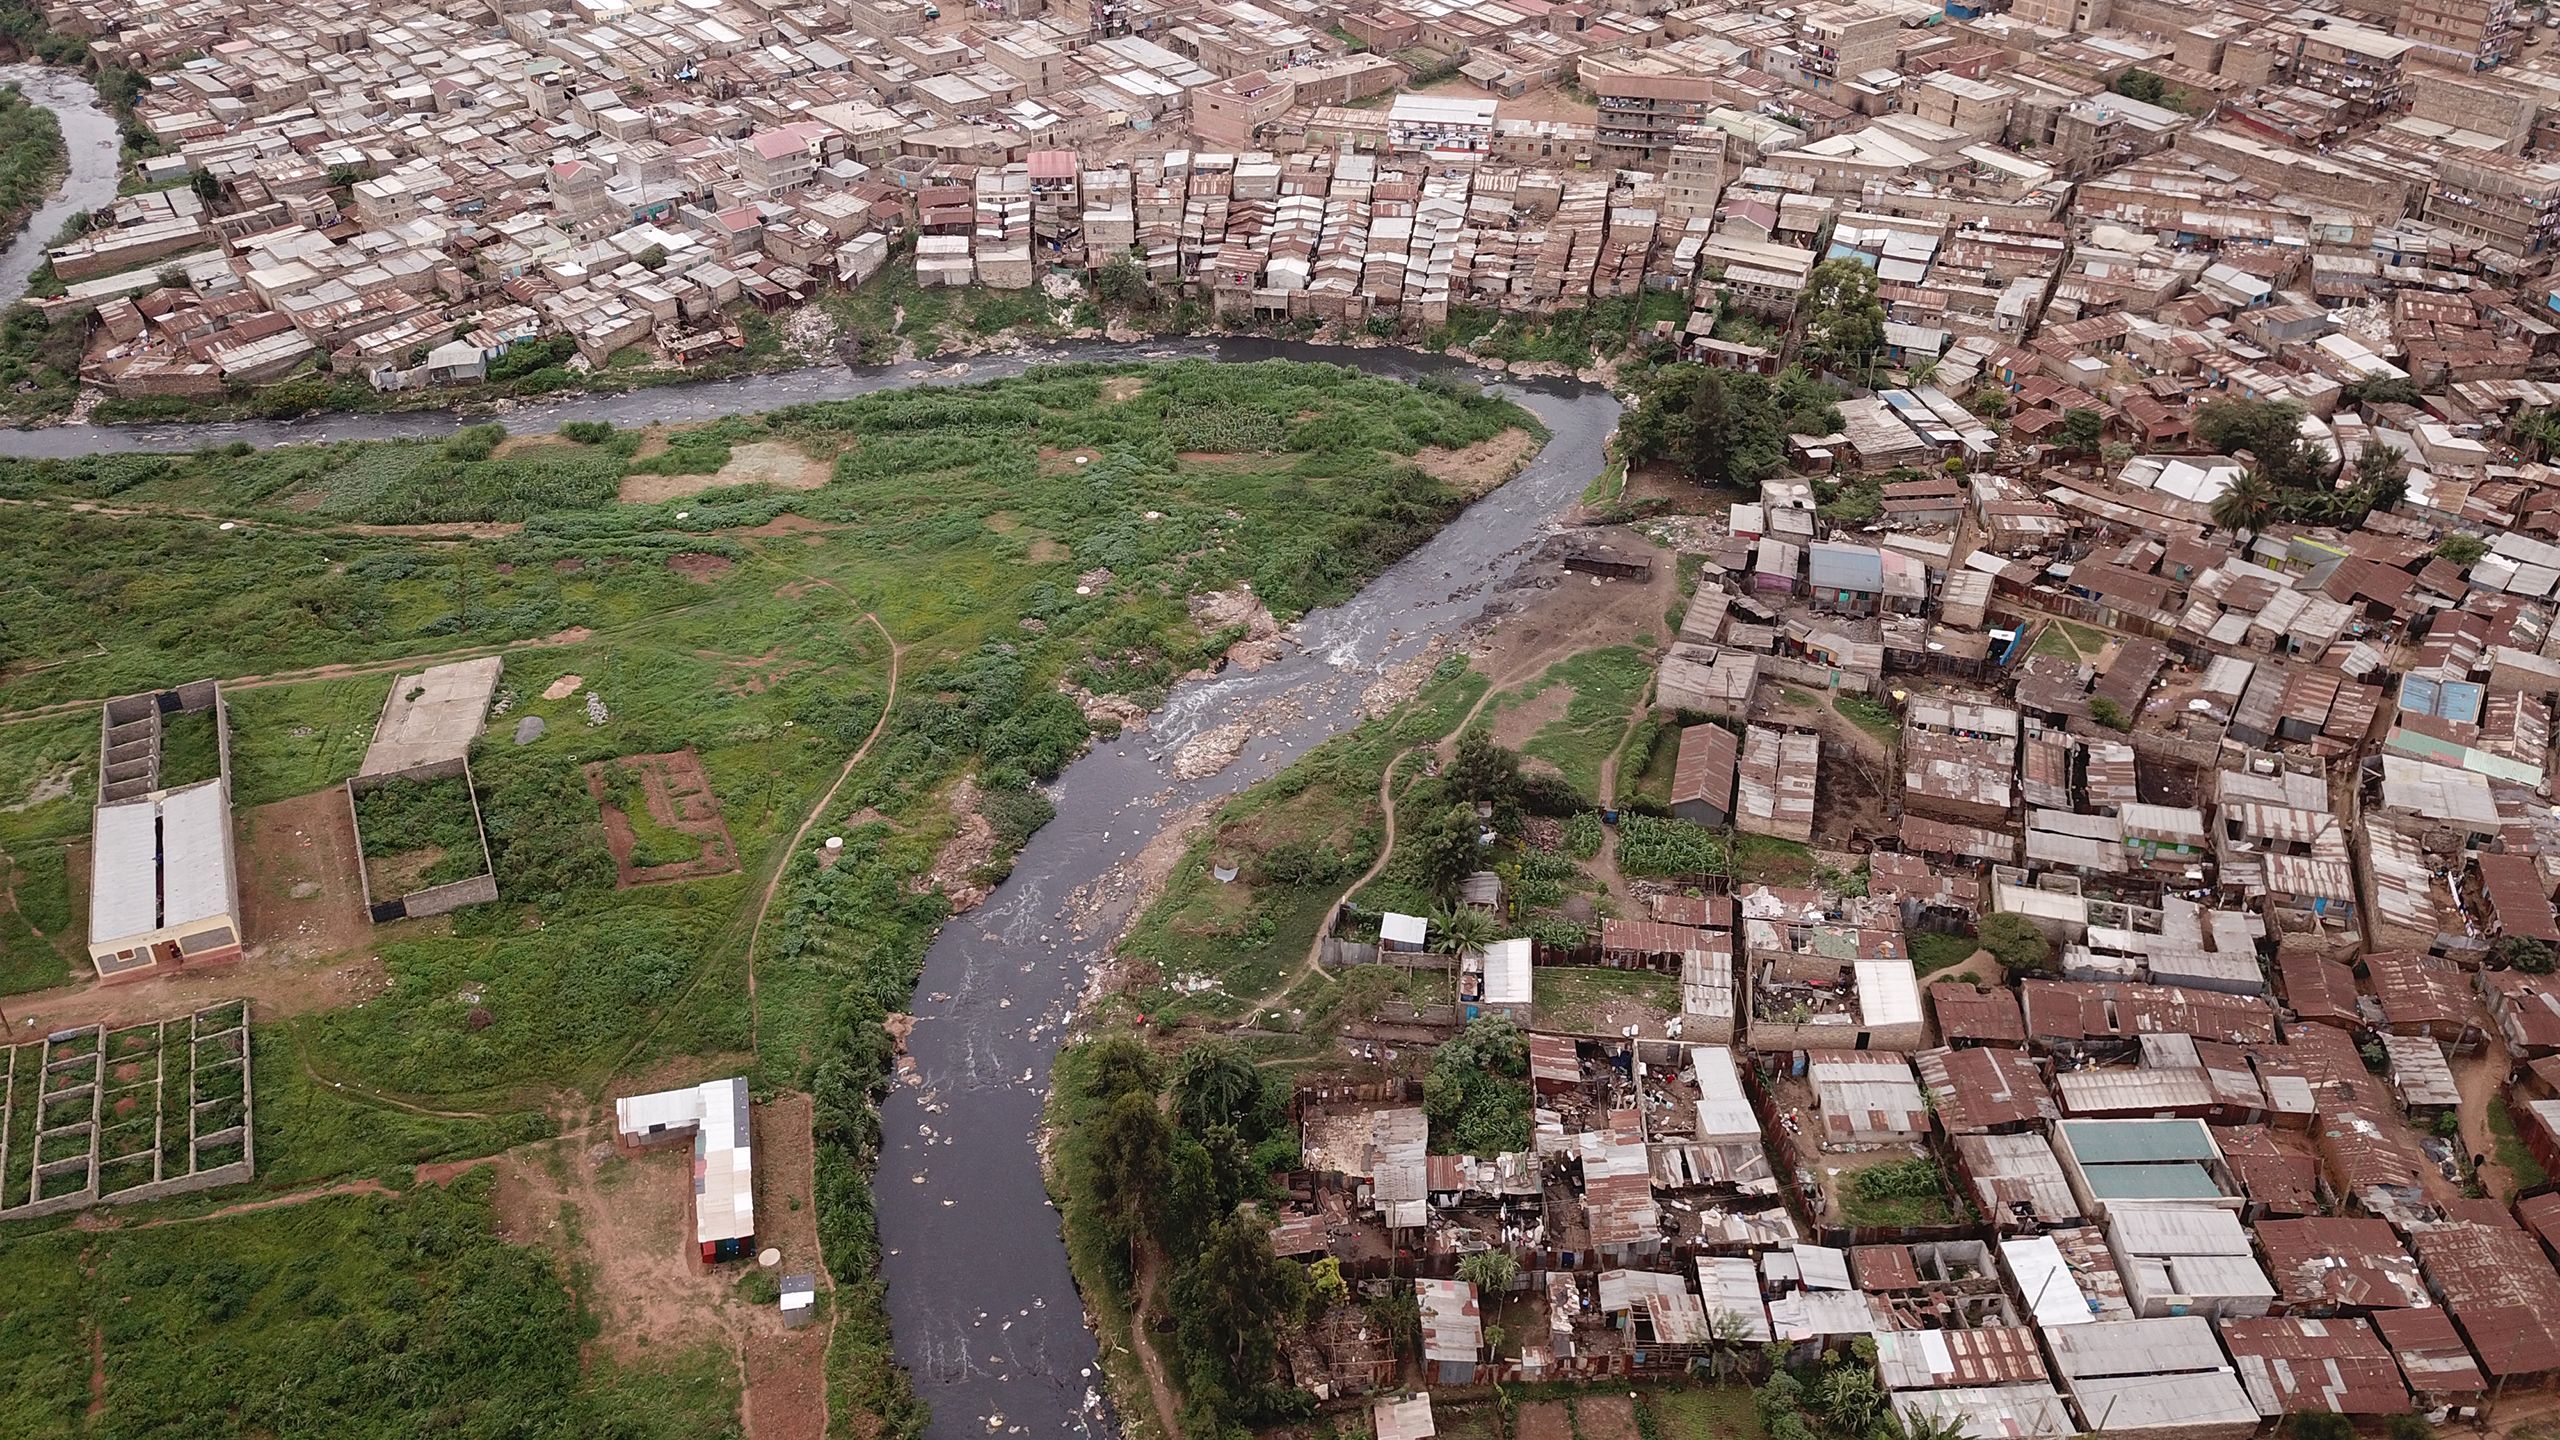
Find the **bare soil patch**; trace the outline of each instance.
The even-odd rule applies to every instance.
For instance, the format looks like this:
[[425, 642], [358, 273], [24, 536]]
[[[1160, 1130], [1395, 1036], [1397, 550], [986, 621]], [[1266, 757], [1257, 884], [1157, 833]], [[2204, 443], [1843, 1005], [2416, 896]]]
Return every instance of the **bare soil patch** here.
[[1037, 451], [1041, 474], [1054, 476], [1071, 472], [1085, 467], [1103, 458], [1098, 450], [1088, 447], [1071, 450], [1062, 450], [1051, 447], [1044, 447]]
[[775, 537], [798, 534], [812, 536], [838, 528], [793, 512], [785, 512], [757, 526], [738, 528], [731, 533], [752, 537]]
[[1114, 404], [1125, 403], [1144, 392], [1148, 384], [1144, 378], [1132, 376], [1119, 376], [1105, 379], [1101, 384], [1100, 397], [1105, 403]]
[[786, 658], [778, 645], [760, 656], [742, 657], [725, 656], [712, 652], [696, 652], [708, 658], [719, 659], [732, 673], [722, 680], [721, 685], [735, 694], [760, 694], [808, 665], [806, 660]]
[[582, 675], [571, 673], [555, 679], [540, 694], [544, 701], [558, 701], [575, 694], [584, 683]]
[[1526, 430], [1511, 429], [1491, 438], [1457, 449], [1427, 445], [1414, 456], [1415, 463], [1429, 475], [1471, 498], [1487, 493], [1515, 476], [1542, 447], [1542, 441]]
[[1033, 541], [1027, 549], [1026, 560], [1033, 564], [1050, 564], [1065, 563], [1072, 558], [1071, 549], [1065, 544], [1052, 538], [1043, 538]]
[[638, 1360], [654, 1347], [680, 1348], [702, 1343], [701, 1312], [724, 1299], [726, 1272], [704, 1270], [691, 1239], [692, 1155], [684, 1143], [627, 1153], [591, 1134], [511, 1150], [497, 1162], [496, 1231], [503, 1240], [551, 1248], [580, 1270], [590, 1289], [581, 1299], [601, 1322], [599, 1344], [621, 1360]]
[[[690, 750], [624, 757], [608, 762], [593, 762], [584, 767], [590, 793], [597, 803], [617, 872], [617, 888], [728, 873], [739, 868], [735, 849], [695, 751]], [[632, 862], [637, 840], [631, 820], [608, 797], [605, 768], [609, 764], [638, 776], [649, 820], [701, 842], [703, 849], [694, 860], [640, 867]]]
[[671, 571], [697, 583], [710, 584], [734, 568], [733, 562], [726, 557], [697, 552], [684, 552], [670, 557], [666, 563]]
[[1021, 519], [1011, 512], [999, 510], [988, 515], [983, 522], [986, 529], [993, 533], [1002, 534], [1011, 533], [1021, 527]]
[[1512, 1433], [1513, 1440], [1574, 1440], [1572, 1415], [1564, 1401], [1545, 1401], [1525, 1404], [1520, 1407]]
[[977, 810], [980, 791], [973, 779], [963, 778], [951, 791], [945, 803], [959, 829], [941, 846], [929, 871], [914, 882], [918, 893], [941, 892], [949, 901], [955, 914], [969, 910], [985, 900], [991, 889], [977, 877], [992, 859], [998, 842], [993, 827]]
[[355, 834], [344, 791], [334, 787], [245, 811], [240, 821], [243, 841], [239, 874], [244, 938], [251, 955], [286, 962], [342, 955], [369, 945], [371, 927], [363, 904]]
[[[755, 1202], [759, 1245], [780, 1250], [782, 1259], [774, 1275], [814, 1274], [823, 1288], [832, 1289], [821, 1261], [815, 1218], [811, 1096], [791, 1093], [756, 1107], [753, 1123], [757, 1165]], [[777, 1308], [759, 1306], [736, 1317], [746, 1326], [744, 1416], [750, 1440], [823, 1440], [826, 1418], [824, 1362], [827, 1328], [814, 1323], [796, 1332], [783, 1328]]]
[[815, 459], [785, 441], [758, 441], [733, 445], [730, 458], [717, 472], [676, 475], [645, 473], [626, 476], [619, 486], [617, 499], [626, 503], [655, 503], [729, 486], [760, 484], [791, 491], [811, 491], [824, 485], [831, 476], [832, 465]]
[[1524, 703], [1502, 710], [1495, 715], [1490, 730], [1497, 742], [1516, 751], [1530, 738], [1549, 723], [1564, 718], [1576, 693], [1571, 685], [1558, 683], [1549, 685]]
[[1644, 581], [1622, 580], [1564, 571], [1562, 544], [1553, 543], [1523, 567], [1520, 579], [1488, 607], [1487, 620], [1496, 621], [1479, 653], [1479, 663], [1502, 688], [1527, 683], [1558, 661], [1588, 649], [1626, 644], [1647, 635], [1659, 645], [1668, 638], [1664, 622], [1679, 593], [1675, 557], [1627, 527], [1592, 527], [1574, 532], [1578, 541], [1610, 544], [1622, 554], [1647, 557], [1652, 561], [1651, 577]]
[[1577, 1398], [1574, 1407], [1574, 1418], [1581, 1440], [1638, 1440], [1640, 1433], [1636, 1419], [1633, 1400], [1624, 1394], [1587, 1394]]

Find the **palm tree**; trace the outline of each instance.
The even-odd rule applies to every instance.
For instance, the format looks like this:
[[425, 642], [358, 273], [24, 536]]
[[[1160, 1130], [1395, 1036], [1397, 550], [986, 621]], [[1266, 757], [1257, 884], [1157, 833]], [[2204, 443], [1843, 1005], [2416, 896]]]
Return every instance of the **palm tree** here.
[[1185, 1127], [1201, 1135], [1214, 1125], [1233, 1125], [1259, 1101], [1262, 1087], [1261, 1074], [1232, 1042], [1212, 1037], [1185, 1052], [1179, 1063], [1175, 1085], [1176, 1109]]
[[2263, 525], [2273, 510], [2277, 498], [2274, 488], [2262, 472], [2254, 469], [2246, 472], [2212, 501], [2210, 515], [2215, 524], [2232, 532], [2253, 531]]
[[1480, 949], [1504, 937], [1503, 928], [1491, 914], [1468, 907], [1460, 906], [1436, 910], [1431, 917], [1430, 949], [1435, 953], [1460, 956], [1471, 950]]
[[1971, 1440], [1966, 1417], [1950, 1413], [1913, 1413], [1900, 1417], [1900, 1427], [1904, 1440]]
[[2556, 453], [2560, 453], [2560, 407], [2542, 407], [2522, 413], [2512, 424], [2510, 434], [2515, 445], [2530, 458], [2539, 461], [2547, 461]]

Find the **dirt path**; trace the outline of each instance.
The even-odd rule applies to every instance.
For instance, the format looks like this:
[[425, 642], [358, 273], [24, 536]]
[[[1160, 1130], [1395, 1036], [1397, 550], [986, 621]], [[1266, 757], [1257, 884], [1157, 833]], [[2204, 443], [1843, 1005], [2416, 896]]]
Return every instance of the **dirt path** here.
[[302, 1068], [310, 1079], [354, 1098], [410, 1113], [433, 1118], [465, 1120], [482, 1120], [494, 1118], [489, 1112], [473, 1111], [450, 1111], [431, 1108], [393, 1097], [365, 1086], [326, 1075], [306, 1057], [299, 1057]]
[[145, 1221], [129, 1227], [117, 1225], [111, 1220], [94, 1220], [98, 1212], [88, 1212], [74, 1227], [85, 1230], [148, 1229], [213, 1221], [244, 1214], [294, 1206], [342, 1195], [396, 1193], [384, 1184], [374, 1179], [363, 1179], [310, 1188], [264, 1199], [237, 1203], [198, 1215], [178, 1216]]
[[[1654, 692], [1653, 682], [1648, 680], [1630, 711], [1618, 742], [1603, 762], [1597, 784], [1598, 800], [1603, 811], [1615, 808], [1617, 778], [1626, 746], [1650, 711]], [[1588, 865], [1604, 883], [1611, 897], [1630, 914], [1637, 913], [1636, 902], [1615, 859], [1617, 837], [1616, 826], [1604, 825], [1601, 830], [1601, 849]]]
[[2497, 1159], [2498, 1145], [2488, 1126], [2488, 1107], [2498, 1099], [2510, 1065], [2502, 1047], [2492, 1042], [2472, 1056], [2452, 1058], [2461, 1103], [2459, 1107], [2461, 1143], [2467, 1147], [2466, 1154], [2487, 1157], [2478, 1168], [2478, 1183], [2488, 1196], [2503, 1203], [2518, 1187], [2515, 1175]]
[[[1367, 869], [1344, 889], [1327, 913], [1338, 913], [1341, 906], [1384, 872], [1393, 854], [1397, 836], [1397, 817], [1394, 778], [1403, 761], [1426, 747], [1417, 746], [1394, 755], [1383, 768], [1377, 796], [1384, 815], [1384, 830], [1379, 854]], [[1321, 930], [1313, 941], [1304, 963], [1272, 988], [1271, 994], [1285, 993], [1308, 977], [1326, 975], [1321, 959], [1326, 932]], [[1454, 733], [1461, 733], [1484, 703], [1481, 699]], [[1494, 692], [1488, 688], [1487, 698]]]
[[[866, 612], [865, 618], [890, 645], [887, 691], [880, 715], [861, 745], [850, 755], [816, 805], [811, 808], [782, 852], [763, 890], [748, 937], [747, 978], [751, 1010], [750, 1049], [755, 1050], [759, 1035], [760, 1010], [757, 1000], [756, 957], [763, 928], [791, 856], [796, 854], [817, 822], [827, 813], [853, 769], [862, 763], [884, 731], [896, 704], [903, 648], [875, 613]], [[837, 588], [829, 581], [818, 581], [831, 589]]]
[[1146, 1377], [1161, 1436], [1171, 1440], [1184, 1434], [1180, 1421], [1180, 1408], [1150, 1336], [1148, 1306], [1157, 1286], [1158, 1258], [1152, 1243], [1142, 1244], [1132, 1286], [1138, 1302], [1131, 1313], [1131, 1343]]

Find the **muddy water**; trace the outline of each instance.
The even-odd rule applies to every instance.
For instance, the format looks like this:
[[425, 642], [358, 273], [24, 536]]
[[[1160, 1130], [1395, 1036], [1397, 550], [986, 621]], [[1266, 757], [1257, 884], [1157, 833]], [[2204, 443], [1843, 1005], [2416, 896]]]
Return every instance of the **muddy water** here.
[[[1099, 748], [1066, 770], [1054, 790], [1059, 817], [1030, 841], [1009, 879], [983, 907], [946, 925], [927, 959], [910, 1047], [919, 1074], [892, 1094], [884, 1119], [887, 1140], [877, 1188], [895, 1345], [933, 1411], [934, 1438], [1117, 1433], [1100, 1399], [1095, 1337], [1085, 1324], [1032, 1144], [1061, 1028], [1090, 968], [1130, 915], [1127, 885], [1112, 883], [1170, 813], [1244, 788], [1357, 720], [1361, 693], [1383, 670], [1470, 621], [1597, 471], [1619, 407], [1603, 394], [1518, 393], [1555, 436], [1529, 467], [1342, 606], [1308, 615], [1291, 633], [1299, 647], [1284, 661], [1253, 673], [1232, 672], [1179, 688], [1148, 729]], [[1167, 760], [1195, 735], [1240, 721], [1255, 737], [1232, 766], [1199, 782], [1172, 783]]]
[[12, 303], [23, 295], [53, 236], [77, 212], [96, 210], [114, 199], [118, 191], [119, 142], [116, 121], [99, 106], [97, 92], [84, 78], [70, 71], [32, 64], [0, 65], [0, 85], [18, 87], [30, 101], [53, 112], [60, 124], [68, 159], [68, 175], [60, 191], [34, 213], [17, 239], [0, 257], [0, 296]]

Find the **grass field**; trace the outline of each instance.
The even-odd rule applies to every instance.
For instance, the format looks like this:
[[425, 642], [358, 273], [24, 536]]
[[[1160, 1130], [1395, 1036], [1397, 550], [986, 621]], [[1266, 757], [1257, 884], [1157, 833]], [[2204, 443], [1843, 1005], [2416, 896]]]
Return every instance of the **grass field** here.
[[[229, 681], [236, 779], [244, 805], [313, 792], [354, 771], [394, 669], [427, 657], [505, 646], [507, 706], [473, 757], [500, 902], [370, 933], [387, 982], [364, 1003], [259, 1025], [260, 1191], [366, 1176], [401, 1187], [419, 1162], [487, 1154], [551, 1132], [558, 1116], [615, 1083], [744, 1069], [763, 1092], [819, 1088], [817, 1216], [843, 1317], [827, 1372], [839, 1419], [905, 1437], [921, 1425], [886, 1352], [869, 1215], [867, 1091], [885, 1081], [884, 1013], [903, 1008], [948, 902], [916, 885], [960, 823], [950, 797], [972, 775], [1006, 856], [1048, 813], [1032, 790], [1082, 749], [1090, 728], [1061, 683], [1149, 702], [1223, 648], [1191, 621], [1188, 595], [1249, 583], [1283, 618], [1344, 597], [1457, 511], [1459, 496], [1406, 460], [1424, 445], [1464, 446], [1526, 421], [1511, 405], [1309, 365], [1049, 369], [1000, 384], [867, 396], [730, 422], [663, 452], [690, 471], [750, 443], [791, 447], [830, 477], [812, 491], [731, 486], [648, 505], [613, 498], [643, 448], [620, 435], [497, 450], [489, 439], [0, 464], [16, 541], [0, 552], [0, 712], [62, 702], [66, 715], [0, 724], [0, 849], [23, 861], [87, 830], [99, 697], [215, 674]], [[721, 1434], [735, 1382], [674, 1367], [627, 1388], [667, 1402], [635, 1422], [588, 1407], [609, 1380], [516, 1337], [521, 1317], [444, 1304], [437, 1279], [359, 1268], [350, 1279], [439, 1323], [438, 1340], [500, 1347], [486, 1395], [514, 1398], [517, 1369], [540, 1380], [517, 1434]], [[742, 872], [619, 892], [583, 767], [593, 761], [692, 748], [735, 841]], [[298, 1240], [369, 1266], [375, 1242], [466, 1276], [489, 1264], [485, 1207], [414, 1193], [347, 1203], [356, 1237]], [[62, 1349], [95, 1294], [75, 1272], [64, 1329], [0, 1319], [0, 1367], [42, 1376], [37, 1408], [85, 1403], [86, 1351]], [[1455, 673], [1435, 687], [1435, 707], [1336, 742], [1343, 798], [1371, 795], [1387, 752], [1446, 731], [1484, 682]], [[172, 1363], [167, 1384], [211, 1390], [225, 1373], [307, 1396], [368, 1353], [279, 1326], [313, 1373], [260, 1353], [222, 1370]], [[782, 847], [888, 706], [893, 635], [901, 684], [877, 742], [812, 832], [847, 838], [832, 867]], [[471, 1405], [426, 1357], [386, 1390], [470, 1434]], [[1305, 929], [1226, 956], [1241, 988], [1303, 955]], [[285, 1305], [263, 1284], [274, 1259], [262, 1237], [238, 1258], [245, 1306]], [[243, 1404], [221, 1422], [246, 1433], [318, 1434], [304, 1418]], [[767, 879], [778, 876], [750, 1019], [747, 941]], [[180, 1402], [129, 1367], [110, 1338], [110, 1390]], [[361, 527], [394, 522], [474, 523], [469, 544]], [[331, 1324], [376, 1312], [315, 1280]], [[294, 1237], [294, 1222], [242, 1220], [237, 1233]], [[358, 663], [379, 674], [294, 677], [293, 671]], [[1273, 934], [1298, 923], [1276, 895], [1264, 902]], [[385, 1433], [359, 1404], [341, 1435]], [[511, 731], [527, 715], [547, 733], [519, 747]], [[575, 1324], [537, 1306], [544, 1332]], [[75, 513], [75, 499], [132, 513]]]
[[1563, 715], [1544, 724], [1521, 745], [1521, 754], [1551, 763], [1578, 792], [1596, 802], [1602, 767], [1626, 731], [1630, 712], [1650, 682], [1653, 670], [1643, 650], [1628, 645], [1583, 652], [1552, 665], [1537, 681], [1500, 701], [1504, 709], [1531, 702], [1553, 685], [1569, 685], [1574, 693]]
[[1636, 1002], [1676, 1015], [1680, 1005], [1679, 976], [1661, 972], [1590, 967], [1545, 966], [1536, 972], [1535, 1015], [1537, 1026], [1575, 1034], [1614, 1033], [1614, 1027], [1603, 1027], [1603, 1008], [1619, 1002]]

